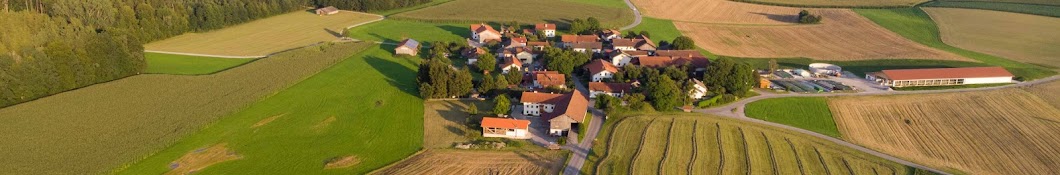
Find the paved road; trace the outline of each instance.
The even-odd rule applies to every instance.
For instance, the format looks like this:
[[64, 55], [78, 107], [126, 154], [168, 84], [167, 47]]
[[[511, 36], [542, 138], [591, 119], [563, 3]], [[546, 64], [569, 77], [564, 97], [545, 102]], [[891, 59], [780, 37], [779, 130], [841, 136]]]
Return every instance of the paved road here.
[[[581, 170], [592, 147], [593, 141], [598, 134], [605, 120], [603, 111], [591, 107], [592, 103], [590, 103], [590, 107], [589, 109], [593, 117], [590, 122], [589, 127], [583, 140], [575, 142], [568, 142], [576, 144], [569, 144], [564, 147], [572, 152], [572, 153], [566, 166], [563, 171], [563, 175], [576, 175], [580, 174]], [[583, 84], [581, 82], [577, 76], [572, 76], [572, 81], [574, 81], [575, 88], [581, 91], [584, 95], [588, 96], [588, 92], [587, 87]], [[577, 140], [576, 134], [571, 134], [568, 138], [572, 140]]]
[[620, 28], [620, 30], [627, 30], [635, 27], [641, 23], [642, 21], [642, 16], [641, 14], [634, 4], [629, 0], [625, 0], [626, 5], [632, 10], [635, 16], [634, 22], [631, 24], [624, 27]]
[[696, 110], [698, 112], [729, 117], [750, 122], [767, 125], [774, 127], [786, 129], [804, 134], [811, 135], [823, 139], [876, 156], [895, 162], [909, 166], [944, 174], [950, 174], [943, 171], [911, 162], [848, 142], [835, 138], [807, 130], [790, 126], [757, 119], [747, 117], [744, 112], [746, 104], [760, 100], [773, 98], [792, 97], [818, 97], [841, 96], [858, 96], [881, 95], [920, 94], [937, 93], [960, 92], [981, 91], [1023, 87], [1060, 80], [1060, 76], [1053, 76], [1047, 78], [1026, 82], [1009, 85], [993, 87], [976, 88], [916, 91], [886, 91], [855, 93], [839, 93], [817, 94], [774, 94], [766, 92], [758, 96], [745, 99], [723, 106], [713, 108]]

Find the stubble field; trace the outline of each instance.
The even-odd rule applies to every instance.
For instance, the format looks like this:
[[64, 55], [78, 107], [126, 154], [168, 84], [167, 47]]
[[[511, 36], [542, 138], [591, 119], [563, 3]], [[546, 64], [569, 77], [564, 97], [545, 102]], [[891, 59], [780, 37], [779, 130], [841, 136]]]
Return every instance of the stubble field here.
[[908, 160], [949, 171], [971, 174], [1056, 174], [1060, 172], [1055, 166], [1060, 160], [1060, 135], [1055, 134], [1060, 128], [1060, 111], [1035, 95], [1019, 89], [1005, 89], [1003, 90], [922, 95], [855, 97], [844, 97], [832, 99], [829, 103], [838, 127], [846, 140]]
[[[801, 57], [824, 60], [848, 61], [882, 59], [917, 59], [975, 61], [957, 55], [921, 45], [894, 33], [847, 9], [809, 9], [823, 17], [821, 24], [805, 25], [796, 24], [798, 8], [761, 5], [720, 0], [704, 0], [700, 1], [686, 0], [635, 0], [636, 4], [643, 9], [646, 15], [674, 20], [675, 26], [693, 39], [697, 45], [719, 55], [756, 58]], [[699, 11], [709, 11], [712, 13], [699, 13]]]
[[263, 56], [282, 51], [327, 41], [336, 41], [347, 27], [382, 18], [376, 15], [355, 12], [343, 11], [337, 14], [325, 16], [320, 16], [304, 11], [299, 11], [253, 21], [213, 31], [201, 33], [189, 33], [159, 41], [148, 43], [143, 46], [147, 50], [230, 56]]
[[422, 21], [440, 23], [452, 23], [501, 22], [516, 21], [525, 25], [543, 22], [549, 22], [564, 25], [575, 19], [584, 19], [590, 17], [596, 17], [604, 27], [621, 27], [633, 22], [633, 13], [629, 8], [598, 5], [591, 3], [579, 3], [566, 0], [453, 0], [455, 1], [418, 10], [403, 13], [391, 16], [396, 19]]
[[614, 129], [608, 136], [606, 154], [599, 162], [589, 163], [596, 166], [585, 166], [595, 170], [593, 174], [643, 174], [659, 172], [663, 174], [687, 174], [693, 172], [697, 174], [893, 174], [904, 173], [908, 170], [905, 166], [844, 147], [810, 136], [794, 134], [785, 131], [730, 119], [699, 115], [679, 116], [663, 116], [637, 116], [625, 119], [616, 124]]
[[514, 151], [480, 151], [458, 150], [447, 150], [431, 149], [392, 166], [377, 171], [372, 174], [389, 175], [419, 174], [454, 175], [479, 174], [504, 175], [545, 174], [557, 174], [563, 166], [565, 151], [536, 151], [532, 152]]
[[909, 7], [929, 0], [738, 0], [740, 1], [744, 1], [765, 4], [773, 4], [786, 6], [809, 7]]
[[962, 48], [1012, 59], [1017, 61], [1028, 62], [1060, 68], [1060, 49], [1055, 48], [1060, 44], [1060, 32], [1055, 32], [1060, 26], [1060, 19], [1051, 17], [985, 10], [946, 8], [923, 8], [939, 26], [941, 38], [945, 43]]

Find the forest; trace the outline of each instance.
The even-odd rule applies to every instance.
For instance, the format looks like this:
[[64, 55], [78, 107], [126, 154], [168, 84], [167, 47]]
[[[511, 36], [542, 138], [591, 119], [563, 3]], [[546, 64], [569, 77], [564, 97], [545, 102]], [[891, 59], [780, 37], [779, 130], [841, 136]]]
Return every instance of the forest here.
[[426, 0], [403, 0], [391, 1], [357, 0], [342, 1], [332, 0], [87, 0], [0, 0], [0, 24], [4, 25], [0, 30], [0, 108], [74, 89], [143, 73], [145, 65], [142, 44], [190, 32], [204, 32], [275, 15], [317, 7], [334, 5], [342, 9], [363, 11], [370, 10], [382, 10], [416, 5]]

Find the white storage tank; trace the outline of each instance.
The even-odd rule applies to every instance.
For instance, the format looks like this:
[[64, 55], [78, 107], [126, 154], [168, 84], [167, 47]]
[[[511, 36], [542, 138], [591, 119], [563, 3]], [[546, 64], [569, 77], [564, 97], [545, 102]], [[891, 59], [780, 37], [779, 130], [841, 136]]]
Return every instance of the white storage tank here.
[[836, 76], [840, 75], [842, 71], [841, 67], [832, 64], [824, 63], [811, 63], [813, 64], [809, 64], [809, 70], [814, 74], [825, 75]]

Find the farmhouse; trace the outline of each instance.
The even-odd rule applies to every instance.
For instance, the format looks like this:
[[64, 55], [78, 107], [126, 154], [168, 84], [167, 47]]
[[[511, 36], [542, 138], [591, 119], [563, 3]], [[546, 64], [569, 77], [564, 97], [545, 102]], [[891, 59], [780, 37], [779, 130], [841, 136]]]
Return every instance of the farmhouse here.
[[537, 23], [539, 24], [535, 24], [535, 26], [534, 30], [537, 32], [541, 32], [543, 33], [545, 37], [555, 37], [556, 29], [556, 28], [555, 24], [547, 23]]
[[331, 15], [339, 13], [339, 11], [336, 7], [332, 6], [329, 6], [321, 8], [315, 10], [315, 13], [320, 16]]
[[707, 88], [703, 82], [693, 78], [689, 80], [689, 83], [692, 83], [694, 88], [690, 90], [689, 91], [689, 97], [693, 99], [699, 99], [703, 98], [706, 94], [707, 92]]
[[503, 40], [501, 40], [501, 33], [496, 30], [492, 27], [484, 23], [474, 24], [470, 25], [471, 32], [471, 36], [472, 40], [482, 43], [493, 41], [499, 42]]
[[1011, 83], [1014, 76], [1002, 67], [967, 67], [965, 68], [941, 68], [884, 70], [877, 72], [867, 73], [865, 78], [883, 85], [894, 87], [927, 86], [940, 86], [957, 85], [980, 84]]
[[[500, 66], [502, 73], [506, 74], [514, 71], [518, 73], [522, 68], [523, 63], [517, 58], [515, 57], [506, 57], [508, 58], [504, 58], [504, 61]], [[493, 58], [488, 58], [491, 59]]]
[[585, 67], [588, 71], [593, 82], [597, 82], [601, 81], [605, 79], [610, 79], [620, 70], [609, 62], [601, 59], [595, 59], [586, 65]]
[[592, 35], [562, 35], [561, 38], [561, 47], [568, 48], [572, 47], [574, 43], [594, 42], [598, 42], [599, 40], [598, 36]]
[[602, 51], [603, 45], [601, 42], [582, 42], [580, 43], [574, 43], [569, 47], [574, 51], [584, 53], [599, 53]]
[[532, 52], [531, 53], [531, 49], [523, 47], [514, 47], [516, 48], [511, 48], [503, 49], [499, 55], [498, 56], [503, 58], [506, 57], [515, 57], [519, 59], [523, 64], [532, 64], [535, 56], [537, 55]]
[[503, 118], [487, 117], [483, 117], [480, 123], [481, 123], [483, 137], [496, 137], [516, 139], [527, 139], [532, 138], [528, 130], [530, 125], [531, 121], [527, 120], [523, 120]]
[[584, 121], [588, 107], [588, 99], [584, 96], [580, 90], [576, 89], [570, 93], [558, 94], [531, 92], [523, 92], [520, 101], [523, 105], [523, 114], [530, 116], [539, 116], [549, 121], [550, 125], [549, 134], [556, 136], [564, 135], [570, 129], [572, 124], [576, 123], [580, 123]]
[[537, 88], [544, 88], [552, 86], [563, 88], [566, 88], [565, 83], [566, 85], [565, 76], [557, 71], [535, 71], [532, 73], [533, 83], [532, 87]]
[[642, 39], [630, 39], [620, 38], [618, 39], [613, 39], [612, 42], [613, 49], [617, 50], [628, 51], [634, 51], [638, 50], [653, 51], [657, 48], [654, 43], [647, 39], [646, 38]]
[[509, 40], [507, 45], [505, 46], [508, 48], [522, 47], [526, 47], [528, 42], [526, 37], [511, 37]]
[[398, 47], [395, 48], [395, 54], [401, 54], [414, 56], [417, 55], [418, 51], [420, 48], [420, 44], [418, 41], [411, 39], [405, 39], [398, 43]]
[[616, 30], [612, 29], [608, 29], [608, 30], [601, 31], [600, 37], [603, 41], [604, 40], [610, 41], [614, 39], [618, 39], [622, 38], [621, 33], [622, 35], [621, 31]]
[[542, 50], [547, 47], [550, 47], [551, 45], [550, 43], [546, 41], [542, 41], [538, 42], [530, 41], [531, 42], [527, 42], [526, 46], [531, 48], [535, 50]]
[[618, 50], [614, 50], [609, 54], [610, 62], [615, 66], [622, 67], [629, 64], [632, 60], [633, 60], [634, 56], [625, 52]]
[[675, 66], [688, 65], [696, 71], [699, 72], [705, 71], [710, 62], [709, 60], [697, 51], [691, 50], [660, 50], [655, 52], [655, 56], [637, 57], [636, 63], [645, 67], [660, 68], [671, 66]]
[[488, 52], [484, 49], [480, 47], [469, 47], [462, 51], [461, 53], [463, 57], [468, 59], [468, 60], [467, 64], [469, 65], [473, 64], [478, 61], [479, 55], [481, 55], [486, 53]]
[[622, 97], [626, 93], [631, 92], [632, 86], [630, 83], [615, 83], [593, 82], [589, 82], [588, 86], [590, 98], [595, 98], [600, 95], [603, 94], [609, 95], [615, 97]]

